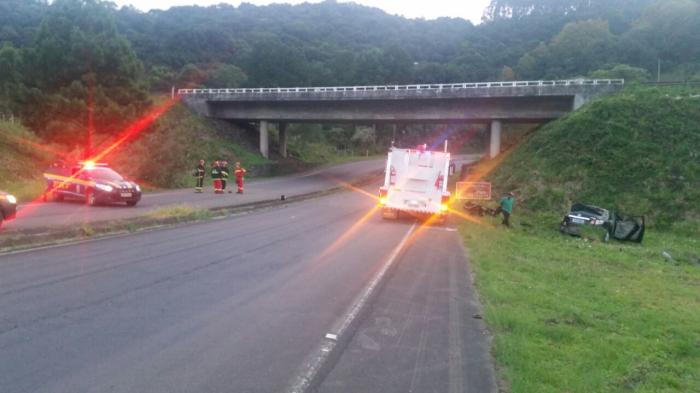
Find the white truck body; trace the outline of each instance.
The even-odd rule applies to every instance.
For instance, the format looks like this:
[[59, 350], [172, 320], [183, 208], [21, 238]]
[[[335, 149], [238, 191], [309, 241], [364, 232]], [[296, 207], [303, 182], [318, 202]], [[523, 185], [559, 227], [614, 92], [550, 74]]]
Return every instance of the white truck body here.
[[383, 208], [384, 218], [397, 217], [399, 212], [404, 212], [416, 215], [437, 215], [443, 218], [446, 214], [450, 194], [447, 190], [447, 184], [450, 161], [450, 153], [420, 149], [405, 149], [392, 147], [389, 152], [386, 165], [384, 185], [380, 189], [380, 204]]

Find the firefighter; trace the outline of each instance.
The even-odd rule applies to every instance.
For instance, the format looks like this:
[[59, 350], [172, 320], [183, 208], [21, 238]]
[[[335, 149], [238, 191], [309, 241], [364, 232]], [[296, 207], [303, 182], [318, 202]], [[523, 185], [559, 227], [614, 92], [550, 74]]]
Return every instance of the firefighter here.
[[212, 165], [211, 176], [213, 180], [214, 190], [215, 193], [218, 194], [222, 193], [221, 174], [220, 163], [217, 159]]
[[199, 160], [199, 163], [195, 169], [192, 175], [196, 178], [196, 182], [195, 193], [202, 193], [203, 191], [203, 187], [204, 179], [206, 172], [205, 161], [203, 160]]
[[234, 175], [235, 175], [237, 187], [237, 193], [242, 194], [244, 190], [244, 176], [246, 172], [246, 171], [243, 167], [242, 169], [240, 162], [236, 162], [235, 167]]
[[[230, 171], [228, 167], [228, 162], [224, 160], [224, 161], [221, 162], [220, 172], [221, 171], [222, 193], [226, 192], [227, 186], [227, 179], [228, 181]], [[232, 193], [232, 191], [229, 187], [228, 192], [228, 193]]]

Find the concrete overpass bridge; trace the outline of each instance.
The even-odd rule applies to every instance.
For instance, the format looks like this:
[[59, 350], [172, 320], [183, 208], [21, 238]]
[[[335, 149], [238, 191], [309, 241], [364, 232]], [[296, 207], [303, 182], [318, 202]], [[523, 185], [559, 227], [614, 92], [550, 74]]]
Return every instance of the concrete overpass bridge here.
[[268, 126], [270, 122], [278, 122], [280, 154], [286, 158], [287, 137], [286, 126], [292, 122], [335, 123], [347, 122], [358, 123], [414, 123], [457, 122], [490, 124], [490, 138], [489, 155], [494, 158], [500, 151], [501, 128], [503, 122], [544, 122], [556, 119], [580, 107], [592, 98], [621, 90], [624, 86], [624, 79], [606, 79], [598, 80], [576, 79], [572, 80], [492, 82], [472, 83], [368, 86], [269, 88], [206, 89], [180, 89], [176, 92], [190, 108], [200, 115], [214, 118], [259, 124], [261, 154], [267, 158], [269, 154]]

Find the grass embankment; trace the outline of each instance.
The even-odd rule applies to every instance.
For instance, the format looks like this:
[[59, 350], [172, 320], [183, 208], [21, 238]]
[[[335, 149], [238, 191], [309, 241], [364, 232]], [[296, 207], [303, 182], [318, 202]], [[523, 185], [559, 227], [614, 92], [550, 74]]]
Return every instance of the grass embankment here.
[[676, 222], [700, 222], [700, 103], [699, 90], [686, 89], [630, 88], [619, 94], [596, 101], [560, 120], [547, 124], [529, 138], [506, 159], [490, 179], [502, 190], [515, 190], [524, 206], [533, 211], [565, 211], [572, 201], [586, 202], [632, 214], [646, 214], [655, 225], [669, 226]]
[[[515, 190], [520, 200], [515, 212], [513, 229], [503, 229], [496, 218], [485, 218], [484, 224], [464, 223], [461, 230], [470, 253], [477, 285], [485, 310], [485, 319], [494, 334], [494, 354], [507, 392], [700, 392], [700, 212], [700, 98], [692, 98], [696, 92], [636, 88], [593, 103], [559, 121], [548, 124], [515, 149], [489, 177], [497, 191]], [[651, 218], [644, 241], [641, 245], [573, 238], [558, 234], [558, 223], [572, 201], [587, 202], [633, 214], [645, 214]]]
[[[485, 319], [494, 334], [494, 353], [507, 389], [513, 392], [659, 392], [663, 391], [700, 392], [700, 240], [660, 233], [649, 235], [643, 245], [595, 242], [559, 235], [552, 224], [545, 230], [533, 231], [518, 225], [512, 231], [497, 227], [497, 220], [487, 220], [489, 224], [464, 224], [462, 229], [466, 245], [470, 251], [478, 290], [485, 308]], [[665, 251], [675, 259], [669, 261], [661, 254]]]
[[251, 147], [246, 146], [247, 139], [242, 138], [244, 131], [235, 129], [228, 123], [197, 116], [181, 104], [175, 106], [137, 139], [106, 159], [121, 172], [131, 177], [143, 181], [147, 186], [163, 188], [176, 188], [193, 186], [192, 171], [200, 159], [204, 159], [209, 166], [214, 160], [227, 159], [232, 167], [235, 161], [241, 161], [246, 167], [271, 163]]
[[21, 200], [30, 200], [43, 192], [45, 185], [42, 175], [43, 169], [51, 162], [53, 155], [49, 152], [53, 147], [47, 146], [31, 132], [16, 122], [0, 121], [0, 189], [12, 193]]

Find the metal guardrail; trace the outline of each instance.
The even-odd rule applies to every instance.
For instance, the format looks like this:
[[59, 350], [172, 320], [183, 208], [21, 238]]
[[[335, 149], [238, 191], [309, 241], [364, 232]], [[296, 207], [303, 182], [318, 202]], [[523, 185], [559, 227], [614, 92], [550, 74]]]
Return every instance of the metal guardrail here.
[[300, 87], [278, 88], [237, 88], [215, 89], [177, 89], [177, 95], [224, 94], [251, 94], [274, 93], [295, 93], [318, 92], [341, 92], [386, 91], [441, 90], [470, 89], [505, 87], [537, 87], [560, 86], [585, 86], [608, 85], [624, 85], [624, 79], [575, 79], [569, 80], [525, 81], [491, 82], [465, 83], [435, 84], [393, 85], [371, 86], [350, 86], [328, 87]]

